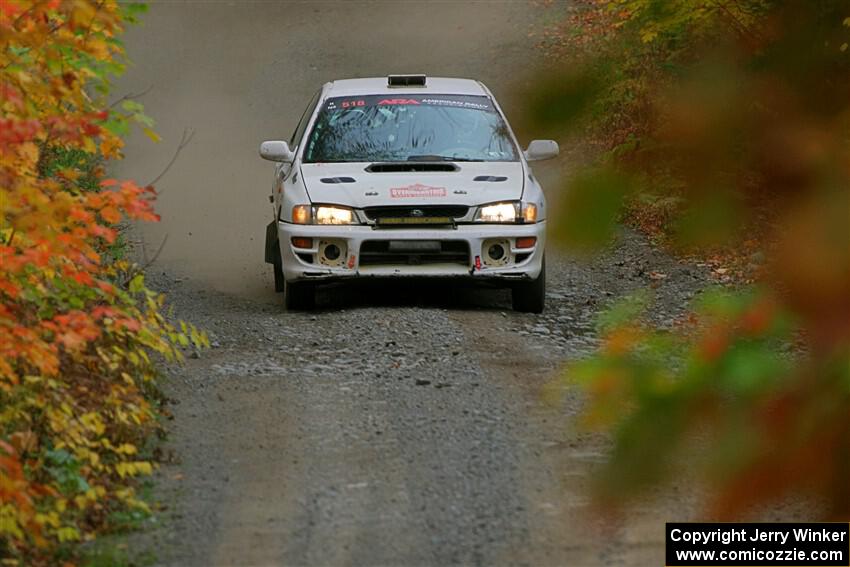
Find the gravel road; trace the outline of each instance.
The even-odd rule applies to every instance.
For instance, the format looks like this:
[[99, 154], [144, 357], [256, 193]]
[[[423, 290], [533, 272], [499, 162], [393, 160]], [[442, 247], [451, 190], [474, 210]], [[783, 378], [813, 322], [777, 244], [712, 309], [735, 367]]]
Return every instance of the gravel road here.
[[320, 295], [321, 309], [313, 313], [284, 313], [275, 297], [246, 298], [213, 291], [193, 281], [158, 272], [150, 274], [157, 286], [168, 292], [176, 315], [194, 320], [210, 332], [214, 347], [172, 370], [167, 388], [174, 417], [166, 450], [175, 460], [160, 471], [158, 495], [168, 509], [142, 538], [165, 565], [536, 565], [663, 564], [663, 522], [688, 519], [694, 496], [672, 490], [656, 501], [638, 507], [619, 522], [604, 524], [588, 507], [587, 485], [607, 446], [604, 438], [577, 430], [574, 423], [582, 401], [569, 389], [557, 402], [545, 396], [562, 374], [562, 363], [587, 353], [594, 346], [593, 317], [608, 301], [649, 284], [652, 270], [669, 275], [655, 290], [654, 318], [670, 322], [688, 298], [706, 283], [708, 275], [670, 259], [627, 230], [609, 254], [588, 265], [558, 256], [551, 258], [547, 310], [542, 316], [510, 312], [508, 294], [499, 290], [451, 289], [419, 284], [387, 287], [382, 285], [328, 288]]
[[[407, 72], [482, 78], [494, 90], [511, 118], [521, 113], [522, 89], [539, 58], [529, 37], [564, 7], [558, 2], [320, 2], [155, 2], [143, 27], [130, 31], [126, 44], [135, 64], [117, 86], [116, 95], [139, 93], [164, 140], [159, 146], [134, 136], [127, 146], [128, 159], [114, 174], [146, 181], [156, 176], [169, 159], [185, 128], [195, 132], [192, 141], [158, 185], [163, 223], [140, 230], [149, 257], [165, 236], [169, 237], [148, 278], [168, 295], [175, 314], [209, 330], [214, 347], [168, 372], [170, 435], [163, 450], [171, 462], [160, 467], [156, 496], [167, 508], [132, 544], [135, 550], [153, 550], [162, 565], [536, 565], [663, 564], [663, 521], [687, 520], [695, 497], [674, 488], [615, 522], [602, 520], [588, 509], [588, 483], [607, 446], [604, 438], [575, 429], [581, 398], [571, 390], [555, 401], [545, 395], [561, 376], [563, 364], [593, 349], [593, 316], [608, 302], [636, 288], [655, 285], [654, 318], [669, 323], [708, 277], [656, 250], [636, 234], [624, 231], [610, 253], [587, 265], [549, 251], [547, 311], [541, 315], [513, 313], [506, 292], [427, 285], [334, 287], [323, 290], [316, 313], [287, 313], [271, 290], [270, 270], [261, 261], [271, 167], [256, 158], [258, 141], [288, 136], [314, 89], [329, 78]], [[535, 168], [545, 185], [554, 187], [558, 166]], [[650, 280], [651, 270], [668, 274], [665, 280]]]

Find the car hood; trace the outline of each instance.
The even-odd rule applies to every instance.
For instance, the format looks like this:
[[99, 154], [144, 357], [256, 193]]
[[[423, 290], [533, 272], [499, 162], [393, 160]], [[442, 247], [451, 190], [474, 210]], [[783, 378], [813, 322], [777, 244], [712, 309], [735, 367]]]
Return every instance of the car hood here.
[[[301, 164], [301, 173], [310, 198], [313, 203], [339, 204], [359, 208], [374, 206], [413, 205], [466, 205], [471, 206], [498, 201], [517, 200], [521, 198], [524, 184], [522, 163], [518, 162], [459, 162], [456, 171], [407, 171], [401, 172], [367, 171], [371, 163], [331, 163]], [[372, 169], [381, 169], [373, 165]]]

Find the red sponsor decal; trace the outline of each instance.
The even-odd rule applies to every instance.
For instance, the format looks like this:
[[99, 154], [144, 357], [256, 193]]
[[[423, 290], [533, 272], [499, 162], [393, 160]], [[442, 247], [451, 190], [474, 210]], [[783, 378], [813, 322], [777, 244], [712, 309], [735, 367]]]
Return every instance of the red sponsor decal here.
[[391, 198], [405, 198], [428, 197], [444, 197], [447, 195], [447, 191], [445, 187], [436, 187], [419, 184], [413, 184], [413, 185], [401, 187], [391, 188], [390, 193]]
[[482, 267], [481, 260], [480, 256], [475, 256], [474, 266], [475, 270], [476, 270], [480, 271]]
[[382, 105], [419, 105], [420, 103], [414, 99], [409, 99], [398, 98], [394, 99], [383, 99], [377, 104]]
[[349, 269], [353, 269], [355, 264], [356, 259], [354, 255], [351, 255], [349, 258], [348, 263], [348, 267]]

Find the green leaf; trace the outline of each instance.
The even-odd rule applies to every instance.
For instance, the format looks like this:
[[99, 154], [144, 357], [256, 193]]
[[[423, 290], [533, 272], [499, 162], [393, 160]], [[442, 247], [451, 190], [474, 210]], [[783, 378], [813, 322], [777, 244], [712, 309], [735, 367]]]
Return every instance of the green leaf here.
[[615, 301], [610, 307], [601, 312], [597, 321], [597, 328], [602, 333], [608, 332], [626, 323], [632, 322], [641, 316], [645, 312], [651, 301], [649, 293], [645, 290], [640, 290]]
[[624, 198], [630, 186], [630, 180], [610, 168], [600, 168], [595, 170], [585, 171], [569, 180], [564, 190], [566, 195], [557, 211], [558, 221], [555, 225], [554, 237], [573, 251], [582, 252], [590, 252], [598, 249], [609, 243], [614, 231]]
[[129, 284], [129, 291], [132, 293], [140, 293], [145, 289], [144, 284], [144, 274], [138, 274], [132, 278]]

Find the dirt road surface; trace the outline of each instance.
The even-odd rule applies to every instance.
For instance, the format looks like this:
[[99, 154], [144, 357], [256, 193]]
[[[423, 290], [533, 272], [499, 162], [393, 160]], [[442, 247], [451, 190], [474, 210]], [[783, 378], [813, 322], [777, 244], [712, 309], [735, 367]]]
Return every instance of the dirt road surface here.
[[[705, 282], [705, 274], [676, 262], [627, 231], [608, 255], [586, 265], [551, 252], [547, 311], [541, 316], [511, 313], [507, 293], [420, 285], [325, 288], [317, 313], [286, 313], [270, 286], [270, 270], [262, 262], [262, 230], [271, 214], [268, 202], [272, 168], [256, 156], [262, 139], [287, 139], [311, 94], [327, 79], [405, 72], [481, 78], [497, 93], [510, 118], [522, 111], [522, 90], [538, 57], [529, 35], [562, 7], [543, 7], [523, 2], [172, 2], [155, 2], [142, 27], [130, 31], [126, 43], [134, 65], [116, 88], [116, 96], [147, 91], [141, 98], [164, 140], [156, 146], [140, 136], [132, 138], [118, 175], [149, 181], [165, 167], [185, 129], [195, 136], [159, 184], [162, 223], [139, 232], [148, 257], [168, 238], [149, 276], [168, 295], [176, 315], [208, 329], [214, 347], [169, 372], [170, 436], [164, 449], [174, 461], [160, 468], [157, 496], [167, 508], [132, 545], [155, 552], [162, 565], [661, 565], [664, 521], [688, 519], [693, 497], [674, 488], [614, 523], [604, 523], [588, 509], [588, 485], [607, 445], [605, 439], [579, 431], [575, 421], [582, 402], [574, 391], [547, 397], [564, 364], [594, 347], [593, 317], [603, 305], [630, 290], [649, 285], [652, 269], [669, 274], [657, 289], [656, 318], [669, 322]], [[554, 180], [559, 172], [556, 164], [535, 169], [542, 178]]]
[[161, 471], [159, 496], [168, 506], [162, 527], [146, 533], [144, 547], [155, 549], [164, 565], [663, 565], [663, 522], [689, 518], [694, 496], [674, 488], [658, 500], [640, 505], [618, 523], [603, 524], [587, 506], [594, 466], [603, 460], [606, 441], [574, 427], [581, 400], [569, 390], [557, 404], [546, 399], [563, 363], [594, 347], [593, 318], [601, 304], [648, 283], [651, 269], [668, 273], [654, 312], [659, 321], [670, 321], [679, 306], [705, 282], [703, 274], [671, 261], [631, 233], [625, 233], [615, 250], [589, 266], [559, 258], [551, 263], [547, 312], [540, 316], [512, 313], [504, 292], [413, 286], [330, 288], [319, 295], [322, 309], [314, 313], [283, 313], [277, 302], [216, 292], [194, 282], [157, 274], [157, 285], [168, 292], [179, 316], [190, 318], [212, 333], [214, 347], [173, 372], [168, 388], [174, 415], [167, 449], [176, 460]]

